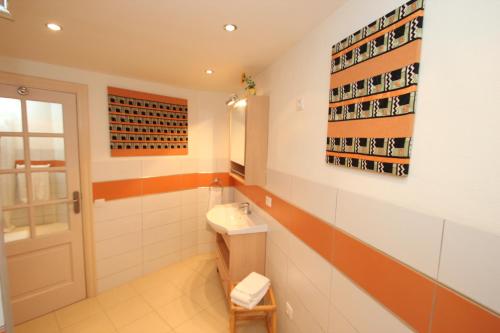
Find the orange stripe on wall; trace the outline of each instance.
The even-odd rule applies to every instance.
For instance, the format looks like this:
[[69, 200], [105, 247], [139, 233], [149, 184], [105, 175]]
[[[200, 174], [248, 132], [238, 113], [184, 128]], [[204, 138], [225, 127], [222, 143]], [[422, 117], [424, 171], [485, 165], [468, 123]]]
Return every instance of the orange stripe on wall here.
[[340, 72], [332, 74], [330, 84], [331, 88], [341, 86], [345, 84], [350, 83], [401, 68], [410, 64], [419, 62], [421, 45], [421, 40], [416, 40], [408, 44], [399, 48], [351, 67]]
[[424, 15], [424, 11], [425, 10], [421, 9], [393, 25], [378, 32], [366, 38], [359, 41], [347, 48], [332, 55], [333, 59], [337, 58], [342, 55], [370, 41], [374, 40], [379, 37], [404, 25], [417, 17]]
[[373, 138], [411, 137], [414, 123], [414, 114], [407, 114], [405, 115], [392, 117], [376, 118], [363, 119], [328, 123], [328, 137], [350, 137]]
[[163, 103], [180, 105], [184, 106], [188, 106], [188, 101], [185, 99], [165, 96], [148, 93], [119, 88], [113, 87], [108, 87], [108, 94], [122, 97], [126, 97], [146, 100], [158, 102]]
[[438, 286], [435, 309], [431, 332], [434, 333], [489, 333], [500, 332], [500, 317], [473, 303], [449, 289], [442, 286]]
[[130, 179], [128, 180], [122, 180], [102, 182], [98, 182], [93, 184], [93, 194], [94, 200], [100, 199], [111, 200], [121, 199], [125, 198], [138, 196], [142, 195], [142, 179]]
[[429, 326], [433, 296], [436, 286], [434, 282], [386, 255], [357, 240], [336, 228], [333, 246], [333, 259], [332, 264], [402, 319], [419, 332], [426, 332]]
[[[500, 332], [500, 318], [477, 304], [460, 296], [420, 273], [314, 216], [287, 202], [258, 186], [248, 186], [233, 178], [228, 173], [212, 173], [210, 174], [189, 174], [138, 179], [94, 183], [94, 199], [118, 199], [145, 194], [159, 193], [210, 185], [214, 178], [218, 176], [225, 187], [232, 185], [318, 253], [406, 323], [419, 332], [428, 332], [432, 317], [432, 333], [486, 333]], [[273, 206], [268, 208], [265, 204], [266, 195], [273, 199]], [[436, 294], [436, 301], [434, 314], [432, 308], [432, 301]]]
[[99, 182], [93, 183], [94, 200], [100, 199], [113, 200], [137, 196], [170, 192], [191, 189], [201, 187], [210, 186], [215, 178], [218, 178], [223, 186], [232, 186], [232, 179], [228, 173], [195, 173], [191, 174], [183, 174], [167, 176], [111, 181]]
[[[114, 157], [138, 156], [168, 156], [188, 155], [188, 149], [186, 148], [175, 149], [111, 149], [111, 156]], [[142, 142], [136, 142], [140, 144]], [[165, 141], [160, 143], [166, 143]], [[133, 141], [128, 141], [131, 142]], [[156, 142], [159, 143], [161, 142]]]

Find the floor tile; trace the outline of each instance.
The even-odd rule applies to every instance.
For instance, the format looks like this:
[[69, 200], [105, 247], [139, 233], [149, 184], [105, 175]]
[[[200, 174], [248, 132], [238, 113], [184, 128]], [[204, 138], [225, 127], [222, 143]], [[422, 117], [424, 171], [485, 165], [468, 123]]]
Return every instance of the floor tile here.
[[142, 332], [147, 333], [169, 333], [173, 330], [155, 313], [150, 313], [144, 317], [130, 324], [125, 326], [119, 330], [119, 333], [138, 333]]
[[128, 284], [123, 285], [107, 291], [97, 296], [98, 302], [105, 308], [109, 308], [119, 304], [128, 300], [138, 295], [138, 293]]
[[206, 311], [217, 319], [221, 320], [222, 321], [228, 322], [229, 318], [229, 311], [228, 302], [226, 298], [224, 298], [217, 301], [211, 303], [210, 306], [206, 307], [205, 310]]
[[55, 313], [59, 326], [63, 328], [73, 325], [90, 317], [102, 311], [102, 309], [96, 298], [89, 298], [56, 311]]
[[59, 333], [59, 328], [57, 323], [56, 318], [54, 313], [50, 313], [43, 316], [32, 320], [22, 324], [15, 327], [14, 332], [17, 333], [34, 333], [32, 332], [41, 333]]
[[135, 297], [116, 306], [105, 310], [108, 316], [117, 328], [121, 328], [143, 317], [148, 313], [152, 312], [152, 309], [146, 302], [142, 297]]
[[67, 327], [61, 330], [61, 333], [115, 333], [117, 332], [111, 322], [104, 313], [97, 313], [84, 320], [79, 322], [76, 324]]
[[198, 313], [203, 310], [202, 306], [196, 303], [188, 297], [184, 297], [172, 302], [167, 305], [160, 308], [157, 311], [162, 318], [174, 329], [193, 317]]
[[175, 333], [201, 333], [199, 332], [208, 333], [229, 333], [229, 328], [228, 323], [218, 320], [205, 311], [198, 314], [175, 329]]
[[188, 294], [195, 302], [199, 304], [204, 308], [210, 307], [213, 303], [217, 301], [225, 298], [224, 290], [220, 282], [211, 282], [207, 281], [206, 283], [198, 287], [189, 290]]
[[252, 320], [254, 321], [238, 322], [236, 331], [239, 333], [268, 333], [266, 324], [264, 320]]
[[183, 294], [180, 289], [171, 284], [164, 284], [162, 286], [147, 290], [141, 293], [142, 297], [154, 308], [158, 308], [167, 304], [183, 296]]
[[135, 290], [140, 293], [145, 291], [149, 289], [153, 289], [161, 286], [168, 282], [168, 276], [164, 274], [161, 270], [160, 272], [151, 273], [147, 275], [135, 280], [130, 283]]

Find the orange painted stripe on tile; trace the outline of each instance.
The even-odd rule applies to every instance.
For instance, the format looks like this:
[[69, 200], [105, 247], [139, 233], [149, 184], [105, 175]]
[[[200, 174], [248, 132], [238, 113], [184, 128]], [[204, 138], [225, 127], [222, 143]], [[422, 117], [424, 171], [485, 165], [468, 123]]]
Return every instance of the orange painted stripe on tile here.
[[111, 150], [111, 156], [114, 157], [139, 156], [167, 156], [188, 155], [188, 149], [186, 148], [175, 149], [120, 149], [122, 150], [114, 149]]
[[215, 178], [219, 178], [220, 182], [222, 186], [232, 186], [232, 179], [228, 173], [193, 173], [191, 174], [183, 174], [137, 179], [132, 179], [113, 181], [97, 182], [93, 184], [94, 200], [100, 199], [111, 200], [120, 199], [144, 195], [156, 194], [210, 186]]
[[330, 103], [330, 107], [335, 107], [353, 104], [366, 102], [379, 99], [389, 98], [391, 97], [403, 95], [411, 92], [415, 92], [417, 90], [417, 86], [414, 85], [400, 90], [392, 91], [378, 94], [369, 96], [362, 97], [350, 100], [333, 103]]
[[146, 195], [163, 193], [183, 190], [188, 189], [184, 184], [184, 181], [188, 179], [196, 176], [196, 174], [187, 174], [183, 175], [176, 175], [146, 178], [142, 179], [143, 187], [143, 191], [142, 195]]
[[[283, 200], [277, 196], [257, 186], [247, 186], [243, 184], [238, 180], [235, 180], [235, 188], [245, 195], [261, 208], [268, 212], [274, 218], [278, 221], [295, 235], [307, 244], [327, 260], [331, 260], [331, 245], [333, 241], [333, 230], [331, 225], [291, 204]], [[272, 207], [265, 206], [265, 197], [268, 196], [272, 198]]]
[[496, 333], [500, 332], [500, 316], [496, 315], [461, 296], [451, 290], [442, 286], [438, 286], [436, 298], [435, 312], [433, 317], [431, 333], [447, 333], [451, 332], [456, 333]]
[[349, 137], [372, 138], [384, 138], [407, 137], [412, 137], [415, 114], [405, 114], [405, 115], [393, 117], [363, 119], [339, 122], [328, 122], [328, 137]]
[[338, 87], [348, 83], [352, 83], [357, 81], [404, 67], [411, 64], [419, 62], [421, 46], [421, 40], [416, 40], [408, 44], [390, 52], [363, 62], [337, 73], [331, 75], [330, 87]]
[[[408, 266], [360, 241], [340, 230], [286, 202], [273, 194], [258, 186], [249, 186], [234, 178], [234, 187], [268, 213], [282, 225], [328, 260], [338, 269], [345, 274], [375, 299], [386, 307], [402, 320], [418, 332], [428, 332], [431, 320], [433, 297], [442, 287], [434, 280], [425, 276]], [[436, 304], [436, 313], [432, 333], [463, 333], [482, 332], [488, 333], [498, 332], [498, 317], [492, 314], [474, 302], [456, 296], [447, 298]], [[460, 318], [459, 322], [470, 318], [470, 330], [461, 330], [459, 325], [454, 326], [453, 323], [445, 323], [456, 319], [455, 312], [466, 318]], [[269, 208], [265, 204], [265, 195], [273, 197], [273, 207]], [[484, 330], [473, 330], [474, 326]], [[332, 252], [325, 255], [325, 249]]]
[[94, 200], [100, 199], [111, 200], [121, 199], [138, 196], [142, 195], [142, 183], [141, 179], [131, 179], [127, 180], [121, 180], [113, 181], [99, 182], [93, 183], [93, 194]]
[[148, 93], [119, 88], [113, 87], [108, 87], [108, 94], [113, 95], [117, 95], [117, 96], [133, 98], [146, 100], [158, 102], [163, 103], [180, 105], [185, 106], [189, 105], [187, 99], [176, 98], [165, 96]]
[[215, 178], [218, 178], [222, 186], [231, 186], [232, 184], [232, 177], [230, 177], [228, 173], [199, 173], [198, 176], [198, 187], [206, 187], [211, 186]]
[[390, 163], [409, 164], [410, 160], [409, 158], [393, 158], [377, 156], [371, 156], [358, 154], [346, 153], [339, 153], [327, 151], [326, 154], [328, 156], [332, 156], [350, 158], [354, 158], [366, 160], [379, 162]]
[[340, 56], [364, 44], [368, 42], [376, 39], [379, 37], [404, 25], [417, 17], [424, 15], [424, 10], [420, 9], [414, 13], [409, 16], [390, 26], [382, 30], [381, 30], [374, 34], [359, 41], [347, 48], [336, 53], [332, 55], [332, 59], [338, 58]]
[[334, 234], [333, 249], [333, 259], [332, 264], [345, 274], [377, 300], [419, 332], [428, 332], [432, 308], [433, 295], [437, 286], [432, 280], [407, 267], [386, 255], [381, 253], [337, 229]]

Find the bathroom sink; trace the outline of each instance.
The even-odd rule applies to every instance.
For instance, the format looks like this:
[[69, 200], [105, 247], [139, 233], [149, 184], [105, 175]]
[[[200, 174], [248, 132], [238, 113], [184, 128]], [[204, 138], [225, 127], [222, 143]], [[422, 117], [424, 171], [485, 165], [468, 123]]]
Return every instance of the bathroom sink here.
[[263, 223], [258, 223], [245, 213], [239, 207], [240, 203], [232, 203], [228, 204], [218, 205], [208, 211], [206, 215], [209, 225], [217, 232], [223, 234], [234, 235], [254, 233], [267, 232], [267, 224]]

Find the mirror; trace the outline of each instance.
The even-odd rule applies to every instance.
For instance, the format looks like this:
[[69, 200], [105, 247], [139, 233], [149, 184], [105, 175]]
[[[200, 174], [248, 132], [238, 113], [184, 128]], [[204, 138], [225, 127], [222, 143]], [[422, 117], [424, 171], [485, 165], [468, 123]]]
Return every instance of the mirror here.
[[241, 166], [245, 166], [245, 154], [246, 132], [246, 100], [242, 100], [237, 102], [234, 106], [230, 111], [230, 158], [231, 162], [237, 163]]

